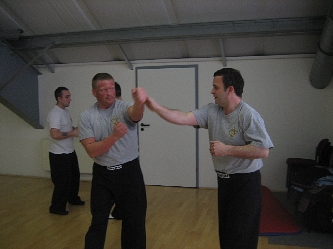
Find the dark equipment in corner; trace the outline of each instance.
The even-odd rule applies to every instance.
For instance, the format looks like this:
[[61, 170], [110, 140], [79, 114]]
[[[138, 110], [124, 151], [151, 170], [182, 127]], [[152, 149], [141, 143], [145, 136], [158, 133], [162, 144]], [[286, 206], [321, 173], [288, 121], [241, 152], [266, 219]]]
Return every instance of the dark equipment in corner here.
[[333, 174], [332, 163], [333, 147], [328, 139], [322, 139], [316, 147], [316, 152], [315, 159], [292, 158], [288, 158], [286, 162], [288, 166], [286, 186], [288, 189], [287, 198], [290, 199], [295, 198], [295, 211], [302, 213], [306, 226], [309, 231], [313, 230], [318, 232], [329, 233], [333, 232]]

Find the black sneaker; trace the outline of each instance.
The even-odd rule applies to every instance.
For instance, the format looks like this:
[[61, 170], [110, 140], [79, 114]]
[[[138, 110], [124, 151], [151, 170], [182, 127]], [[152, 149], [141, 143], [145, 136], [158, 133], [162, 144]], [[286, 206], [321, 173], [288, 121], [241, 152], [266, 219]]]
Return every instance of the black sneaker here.
[[67, 211], [61, 211], [51, 210], [50, 208], [49, 212], [53, 214], [62, 215], [68, 215], [69, 212]]
[[76, 200], [78, 201], [69, 201], [69, 204], [74, 205], [85, 205], [85, 202], [81, 200]]

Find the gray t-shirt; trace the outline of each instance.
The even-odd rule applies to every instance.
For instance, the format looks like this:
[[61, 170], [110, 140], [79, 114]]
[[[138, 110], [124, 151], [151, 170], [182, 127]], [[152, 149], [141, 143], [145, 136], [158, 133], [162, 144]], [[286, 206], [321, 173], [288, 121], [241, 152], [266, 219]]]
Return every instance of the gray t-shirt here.
[[[48, 125], [49, 123], [49, 128], [52, 129], [52, 128], [57, 129], [61, 132], [71, 132], [73, 129], [71, 115], [69, 111], [65, 108], [65, 109], [60, 108], [59, 106], [55, 105], [50, 111], [48, 114], [47, 119]], [[73, 137], [69, 137], [64, 139], [57, 140], [50, 137], [49, 150], [51, 153], [56, 154], [68, 154], [73, 152], [74, 150], [74, 141]]]
[[[273, 148], [273, 144], [266, 130], [264, 122], [259, 113], [243, 101], [242, 100], [238, 106], [231, 114], [225, 115], [221, 106], [212, 103], [208, 104], [197, 110], [193, 111], [193, 113], [199, 125], [199, 127], [208, 129], [210, 141], [220, 141], [228, 145], [241, 146], [249, 144], [261, 148]], [[228, 156], [212, 156], [215, 169], [218, 172], [224, 172], [229, 174], [242, 173], [249, 173], [259, 170], [263, 165], [262, 159], [246, 159]]]
[[98, 104], [96, 103], [92, 106], [80, 114], [78, 125], [79, 137], [80, 141], [84, 139], [94, 137], [97, 142], [103, 140], [110, 135], [113, 131], [114, 122], [116, 119], [120, 122], [127, 124], [128, 131], [125, 136], [116, 141], [114, 145], [105, 153], [100, 156], [93, 158], [94, 162], [103, 166], [113, 166], [128, 162], [133, 160], [139, 156], [138, 146], [137, 125], [136, 123], [132, 121], [128, 115], [127, 110], [133, 103], [127, 102], [120, 100], [116, 100], [114, 104], [109, 108], [105, 110], [98, 108]]

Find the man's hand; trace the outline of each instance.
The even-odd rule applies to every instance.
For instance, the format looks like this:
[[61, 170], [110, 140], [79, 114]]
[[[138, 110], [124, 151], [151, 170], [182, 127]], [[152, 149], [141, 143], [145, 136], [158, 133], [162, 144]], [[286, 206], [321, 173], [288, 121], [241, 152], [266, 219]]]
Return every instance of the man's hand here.
[[225, 144], [219, 141], [210, 141], [210, 149], [209, 149], [212, 156], [225, 156], [229, 155], [229, 151], [232, 146], [228, 145]]
[[118, 139], [122, 138], [127, 132], [128, 130], [126, 124], [120, 122], [116, 122], [118, 123], [115, 123], [113, 129], [113, 133], [104, 139], [100, 141], [95, 141], [95, 137], [91, 137], [84, 139], [80, 141], [81, 143], [84, 147], [90, 157], [93, 158], [100, 156], [105, 153], [116, 143]]
[[142, 105], [144, 104], [147, 98], [147, 96], [146, 92], [143, 88], [139, 87], [137, 88], [133, 88], [132, 91], [132, 97], [135, 103], [135, 104]]
[[126, 124], [119, 122], [118, 122], [114, 125], [113, 130], [113, 135], [118, 139], [123, 137], [128, 131]]
[[144, 104], [147, 98], [147, 96], [146, 92], [143, 88], [139, 87], [137, 88], [133, 88], [132, 91], [132, 95], [134, 102], [134, 104], [128, 108], [128, 114], [131, 120], [135, 122], [139, 122], [143, 117], [144, 109], [145, 105]]
[[78, 137], [78, 128], [76, 127], [75, 126], [72, 132], [71, 131], [72, 135], [72, 136], [77, 137]]
[[237, 146], [227, 145], [219, 141], [210, 141], [210, 149], [209, 149], [212, 156], [231, 156], [239, 158], [252, 159], [265, 158], [267, 157], [269, 153], [269, 149], [267, 148], [260, 148], [249, 144], [242, 146]]
[[50, 135], [53, 139], [60, 140], [65, 139], [71, 137], [78, 137], [78, 129], [77, 127], [73, 127], [73, 130], [69, 132], [61, 132], [59, 129], [53, 128], [50, 129]]

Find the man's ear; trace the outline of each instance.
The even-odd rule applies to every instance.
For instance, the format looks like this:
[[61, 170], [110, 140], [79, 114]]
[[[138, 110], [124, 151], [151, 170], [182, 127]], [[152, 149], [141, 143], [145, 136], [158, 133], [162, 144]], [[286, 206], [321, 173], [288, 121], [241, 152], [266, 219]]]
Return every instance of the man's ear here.
[[235, 93], [234, 87], [233, 86], [229, 86], [227, 90], [229, 94], [230, 93]]

